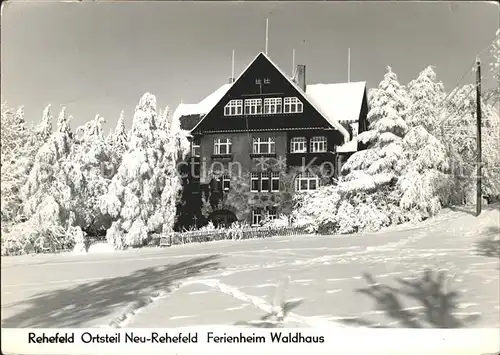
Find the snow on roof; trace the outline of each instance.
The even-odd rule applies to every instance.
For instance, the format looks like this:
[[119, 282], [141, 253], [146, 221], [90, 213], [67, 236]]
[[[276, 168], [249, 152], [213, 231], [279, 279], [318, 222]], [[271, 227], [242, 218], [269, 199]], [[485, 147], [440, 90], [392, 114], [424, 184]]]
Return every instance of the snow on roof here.
[[366, 85], [366, 82], [352, 82], [350, 83], [322, 84], [307, 85], [306, 91], [306, 95], [309, 100], [323, 115], [328, 120], [334, 120], [338, 122], [347, 122], [358, 121], [359, 117]]
[[232, 85], [233, 84], [224, 84], [211, 94], [199, 102], [195, 104], [188, 104], [180, 103], [173, 115], [175, 119], [183, 116], [196, 115], [204, 115], [208, 113], [222, 98], [227, 92]]
[[348, 142], [342, 145], [337, 147], [336, 150], [339, 153], [343, 153], [356, 152], [358, 147], [358, 141], [355, 139], [353, 139]]

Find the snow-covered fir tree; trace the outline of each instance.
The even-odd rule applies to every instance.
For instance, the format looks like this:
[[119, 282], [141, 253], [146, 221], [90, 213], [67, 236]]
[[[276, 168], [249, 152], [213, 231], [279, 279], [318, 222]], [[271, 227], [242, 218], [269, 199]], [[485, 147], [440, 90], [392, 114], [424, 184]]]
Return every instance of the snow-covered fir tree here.
[[25, 179], [25, 172], [21, 162], [23, 158], [24, 150], [30, 137], [31, 133], [26, 127], [23, 108], [21, 107], [16, 111], [8, 107], [6, 103], [2, 103], [1, 108], [1, 167], [2, 173], [1, 196], [1, 209], [2, 231], [18, 219], [22, 201], [19, 194], [19, 191]]
[[406, 88], [399, 84], [396, 75], [388, 65], [387, 71], [378, 87], [370, 91], [369, 100], [370, 110], [367, 117], [369, 124], [369, 129], [359, 134], [357, 138], [361, 143], [368, 144], [368, 149], [354, 153], [342, 168], [347, 175], [346, 180], [352, 181], [353, 189], [372, 189], [378, 185], [387, 183], [399, 175], [404, 168], [402, 164], [403, 148], [402, 141], [408, 130], [406, 119], [410, 103]]
[[438, 114], [442, 107], [443, 101], [445, 97], [444, 87], [442, 82], [436, 80], [436, 74], [432, 66], [429, 66], [420, 72], [419, 76], [408, 84], [408, 92], [411, 103], [407, 117], [407, 121], [408, 125], [414, 127], [421, 126], [429, 132], [433, 132], [437, 128]]
[[408, 132], [403, 139], [404, 162], [405, 166], [401, 175], [398, 179], [398, 187], [401, 192], [401, 198], [400, 205], [406, 210], [417, 210], [414, 217], [419, 219], [428, 217], [437, 213], [441, 207], [449, 202], [450, 183], [449, 160], [446, 148], [434, 134], [441, 134], [439, 128], [440, 124], [438, 115], [445, 95], [442, 83], [436, 80], [436, 75], [433, 69], [429, 66], [421, 72], [417, 78], [409, 83], [408, 91], [411, 102], [407, 118], [410, 128]]
[[104, 119], [97, 114], [94, 119], [77, 128], [76, 132], [75, 143], [72, 145], [70, 153], [62, 164], [63, 170], [66, 177], [66, 183], [70, 186], [73, 197], [70, 204], [69, 209], [74, 212], [74, 225], [79, 227], [86, 231], [91, 231], [95, 233], [96, 231], [107, 227], [110, 223], [101, 215], [99, 207], [99, 198], [106, 193], [109, 184], [111, 180], [114, 167], [111, 161], [111, 154], [110, 149], [103, 134], [102, 127]]
[[107, 136], [106, 141], [110, 149], [111, 155], [111, 159], [116, 170], [119, 166], [124, 153], [126, 152], [128, 143], [128, 136], [125, 125], [124, 118], [124, 112], [122, 111], [119, 117], [118, 121], [114, 130]]
[[500, 95], [500, 28], [496, 33], [496, 37], [492, 43], [490, 51], [492, 58], [490, 65], [490, 70], [492, 74], [494, 79], [496, 79], [496, 85], [488, 94], [488, 98], [493, 99], [496, 103]]
[[175, 206], [171, 209], [172, 203], [178, 197], [180, 184], [174, 182], [178, 177], [176, 168], [178, 145], [172, 142], [170, 129], [165, 112], [161, 117], [157, 115], [156, 99], [154, 95], [146, 92], [141, 99], [135, 111], [129, 143], [117, 173], [113, 178], [106, 194], [101, 201], [101, 212], [109, 215], [115, 220], [107, 233], [108, 242], [118, 249], [130, 246], [140, 245], [148, 238], [148, 233], [168, 231], [172, 227], [175, 214]]
[[25, 200], [24, 209], [25, 216], [33, 222], [36, 226], [43, 227], [48, 227], [53, 225], [60, 226], [65, 224], [67, 216], [67, 210], [64, 209], [70, 203], [71, 197], [71, 189], [66, 183], [66, 178], [64, 172], [61, 168], [61, 164], [69, 154], [73, 140], [71, 131], [69, 125], [69, 119], [66, 114], [66, 110], [64, 107], [59, 114], [57, 125], [57, 131], [51, 134], [47, 142], [40, 148], [35, 157], [33, 166], [30, 172], [22, 191]]

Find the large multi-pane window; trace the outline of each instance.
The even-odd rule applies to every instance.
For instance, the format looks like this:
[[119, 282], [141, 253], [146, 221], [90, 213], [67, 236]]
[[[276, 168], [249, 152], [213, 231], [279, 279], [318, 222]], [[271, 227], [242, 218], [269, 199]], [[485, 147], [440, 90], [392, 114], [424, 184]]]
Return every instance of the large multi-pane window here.
[[291, 153], [303, 153], [307, 152], [307, 141], [305, 137], [295, 137], [291, 139], [290, 144], [290, 149]]
[[272, 172], [271, 175], [271, 191], [275, 192], [280, 190], [280, 173], [278, 172]]
[[310, 142], [311, 148], [311, 152], [315, 153], [318, 152], [326, 152], [327, 150], [327, 138], [323, 136], [315, 136], [317, 137], [312, 137]]
[[254, 192], [258, 192], [259, 190], [259, 186], [260, 174], [257, 172], [252, 172], [251, 175], [251, 191]]
[[229, 116], [242, 115], [243, 111], [243, 100], [230, 100], [226, 105], [224, 109], [224, 114], [225, 116]]
[[191, 152], [192, 156], [195, 157], [200, 157], [201, 153], [201, 149], [200, 144], [201, 143], [199, 138], [195, 138], [192, 143]]
[[266, 211], [265, 216], [267, 220], [271, 221], [277, 219], [277, 212], [276, 208], [271, 208], [267, 210]]
[[303, 105], [301, 101], [296, 97], [288, 97], [284, 98], [284, 113], [302, 113], [303, 111]]
[[298, 191], [305, 191], [316, 190], [319, 186], [319, 181], [320, 183], [318, 176], [317, 176], [312, 173], [308, 171], [305, 172], [297, 175], [297, 176], [295, 180], [295, 190]]
[[218, 138], [214, 139], [214, 155], [220, 155], [231, 154], [231, 147], [232, 143], [230, 138]]
[[262, 209], [255, 209], [253, 210], [252, 211], [252, 225], [257, 225], [261, 224], [262, 220]]
[[268, 98], [264, 99], [264, 113], [267, 114], [277, 114], [282, 113], [282, 99], [280, 98]]
[[261, 174], [260, 187], [260, 191], [262, 192], [266, 192], [270, 190], [270, 186], [269, 173], [267, 172], [262, 172]]
[[274, 154], [275, 152], [275, 138], [273, 137], [263, 138], [257, 137], [259, 138], [253, 138], [253, 153], [256, 154]]
[[224, 191], [229, 191], [230, 187], [230, 184], [231, 180], [229, 175], [228, 174], [224, 174], [222, 177], [222, 187]]
[[260, 99], [246, 99], [245, 102], [245, 114], [248, 115], [252, 115], [261, 114], [262, 112], [262, 100]]
[[280, 172], [251, 172], [250, 191], [253, 192], [276, 192], [280, 190]]

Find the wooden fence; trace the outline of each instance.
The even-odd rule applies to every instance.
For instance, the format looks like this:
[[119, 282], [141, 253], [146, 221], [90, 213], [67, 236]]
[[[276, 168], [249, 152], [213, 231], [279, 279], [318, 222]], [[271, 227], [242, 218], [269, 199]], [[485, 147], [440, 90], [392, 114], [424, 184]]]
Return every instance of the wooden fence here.
[[[152, 236], [145, 242], [144, 246], [168, 246], [195, 243], [200, 243], [213, 241], [228, 240], [260, 239], [278, 236], [290, 236], [310, 234], [305, 228], [301, 227], [250, 227], [238, 229], [236, 228], [222, 229], [217, 229], [206, 231], [201, 231], [175, 232], [168, 236], [164, 237], [157, 234]], [[106, 237], [88, 237], [85, 242], [87, 249], [93, 244], [99, 242], [106, 242]]]
[[234, 240], [255, 239], [268, 238], [278, 236], [289, 236], [309, 234], [304, 228], [300, 227], [249, 227], [251, 228], [233, 229], [218, 229], [206, 231], [177, 232], [165, 237], [159, 237], [157, 242], [153, 244], [161, 246], [167, 246], [194, 243], [200, 243], [212, 241], [227, 240]]

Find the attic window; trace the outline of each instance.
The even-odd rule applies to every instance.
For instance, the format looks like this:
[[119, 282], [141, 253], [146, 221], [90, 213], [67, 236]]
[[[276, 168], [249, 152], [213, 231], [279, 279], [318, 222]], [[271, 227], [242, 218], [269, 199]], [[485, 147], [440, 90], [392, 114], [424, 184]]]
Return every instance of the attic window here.
[[226, 106], [225, 105], [224, 114], [225, 116], [229, 116], [242, 115], [243, 109], [243, 100], [230, 100]]
[[280, 98], [268, 98], [264, 99], [264, 113], [267, 114], [278, 114], [282, 112], [282, 99]]
[[303, 105], [301, 101], [296, 97], [288, 97], [284, 98], [284, 113], [302, 113], [303, 111]]
[[245, 102], [245, 113], [246, 115], [250, 115], [261, 114], [262, 112], [262, 100], [260, 99], [246, 99]]

